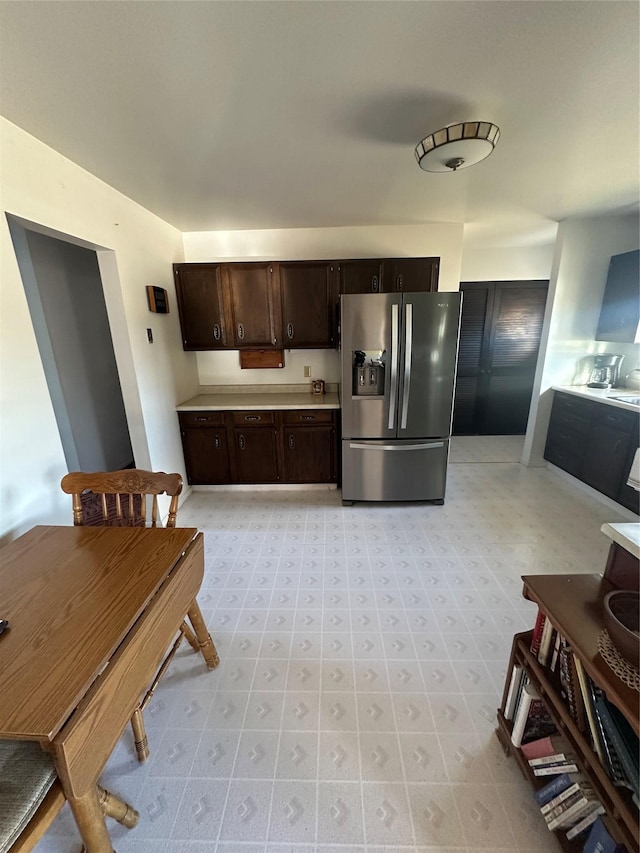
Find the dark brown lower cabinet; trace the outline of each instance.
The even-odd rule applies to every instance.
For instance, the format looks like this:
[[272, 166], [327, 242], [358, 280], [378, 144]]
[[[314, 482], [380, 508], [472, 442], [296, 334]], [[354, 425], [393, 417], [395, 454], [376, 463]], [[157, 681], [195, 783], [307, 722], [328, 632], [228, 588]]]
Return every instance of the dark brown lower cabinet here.
[[283, 433], [283, 465], [284, 481], [293, 483], [336, 482], [336, 451], [335, 428], [331, 426], [285, 426]]
[[179, 412], [182, 441], [188, 482], [193, 485], [218, 484], [229, 484], [230, 474], [227, 435], [223, 413], [213, 412], [194, 412]]
[[180, 412], [179, 416], [188, 482], [194, 485], [209, 485], [235, 483], [331, 483], [337, 481], [338, 467], [337, 440], [337, 413], [332, 410], [293, 410], [280, 412], [268, 411]]
[[544, 455], [545, 459], [617, 502], [638, 514], [640, 506], [640, 494], [626, 484], [635, 452], [638, 447], [640, 419], [636, 413], [604, 403], [596, 402], [561, 392], [554, 392], [554, 396]]

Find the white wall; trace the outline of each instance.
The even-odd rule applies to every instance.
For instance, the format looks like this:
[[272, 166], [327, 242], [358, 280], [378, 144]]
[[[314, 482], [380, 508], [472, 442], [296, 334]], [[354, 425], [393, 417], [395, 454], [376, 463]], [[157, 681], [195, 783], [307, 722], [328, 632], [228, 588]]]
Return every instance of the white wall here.
[[552, 268], [545, 326], [541, 348], [544, 357], [538, 367], [523, 459], [527, 464], [542, 465], [544, 447], [552, 399], [551, 387], [557, 385], [584, 384], [587, 378], [585, 370], [589, 363], [585, 356], [606, 352], [625, 354], [623, 374], [637, 367], [640, 361], [640, 345], [602, 342], [595, 340], [596, 332], [609, 262], [612, 255], [638, 249], [640, 242], [639, 217], [632, 215], [565, 220], [559, 226]]
[[[180, 232], [6, 120], [0, 119], [0, 162], [2, 177], [0, 204], [2, 211], [41, 226], [43, 231], [97, 250], [136, 464], [161, 470], [185, 472], [174, 404], [197, 392], [196, 356], [182, 350], [171, 264], [184, 259]], [[0, 223], [1, 275], [0, 304], [0, 535], [9, 538], [39, 523], [70, 523], [71, 517], [69, 498], [61, 493], [59, 483], [67, 468], [7, 222], [4, 214]], [[145, 291], [145, 284], [156, 284], [170, 290], [171, 313], [165, 316], [149, 314]], [[151, 346], [146, 339], [146, 327], [153, 328], [155, 343]]]
[[[263, 230], [259, 231], [194, 232], [184, 234], [185, 261], [190, 262], [261, 260], [304, 260], [379, 257], [440, 257], [439, 290], [455, 291], [459, 290], [463, 224], [430, 224], [426, 225]], [[200, 385], [231, 384], [310, 383], [304, 376], [304, 366], [311, 366], [312, 377], [335, 383], [339, 378], [339, 360], [336, 352], [328, 350], [285, 351], [285, 368], [270, 370], [240, 370], [238, 352], [197, 353]]]
[[463, 245], [461, 276], [461, 282], [481, 281], [548, 280], [551, 272], [554, 249], [554, 242], [545, 245], [535, 246], [512, 246], [483, 248], [468, 248]]

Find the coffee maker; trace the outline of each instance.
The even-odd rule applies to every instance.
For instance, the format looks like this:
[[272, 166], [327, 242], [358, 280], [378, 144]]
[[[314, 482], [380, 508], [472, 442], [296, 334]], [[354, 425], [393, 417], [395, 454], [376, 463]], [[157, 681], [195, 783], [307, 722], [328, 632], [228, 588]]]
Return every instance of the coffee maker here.
[[605, 389], [616, 386], [619, 378], [621, 364], [623, 360], [624, 356], [620, 354], [603, 354], [594, 356], [594, 363], [590, 378], [586, 386], [592, 388]]

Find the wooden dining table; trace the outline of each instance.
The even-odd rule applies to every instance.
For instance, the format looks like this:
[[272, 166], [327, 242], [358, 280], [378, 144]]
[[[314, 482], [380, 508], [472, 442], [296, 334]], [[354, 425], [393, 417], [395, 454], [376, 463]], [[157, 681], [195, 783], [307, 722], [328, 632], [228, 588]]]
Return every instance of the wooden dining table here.
[[217, 656], [196, 601], [204, 570], [203, 535], [194, 528], [137, 528], [38, 526], [0, 550], [0, 617], [10, 624], [0, 636], [0, 738], [36, 741], [51, 754], [66, 797], [69, 802], [87, 853], [113, 853], [99, 801], [97, 779], [187, 614], [208, 668], [217, 665]]

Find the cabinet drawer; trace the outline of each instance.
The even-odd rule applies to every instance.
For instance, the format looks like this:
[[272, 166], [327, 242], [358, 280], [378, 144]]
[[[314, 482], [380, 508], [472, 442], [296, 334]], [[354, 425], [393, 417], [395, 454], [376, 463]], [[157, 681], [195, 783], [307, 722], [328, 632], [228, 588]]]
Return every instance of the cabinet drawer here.
[[595, 410], [599, 404], [570, 395], [556, 393], [554, 399], [551, 416], [552, 421], [572, 428], [580, 432], [585, 433], [589, 431], [591, 419]]
[[544, 458], [561, 469], [574, 476], [580, 478], [583, 466], [583, 456], [572, 452], [564, 447], [548, 442], [545, 448]]
[[631, 433], [637, 431], [638, 427], [638, 416], [636, 413], [617, 408], [606, 404], [599, 404], [596, 408], [595, 418], [594, 419], [595, 423], [625, 432]]
[[224, 427], [224, 413], [218, 411], [214, 412], [200, 411], [182, 411], [178, 413], [181, 427]]
[[323, 424], [330, 424], [333, 422], [334, 412], [331, 410], [286, 410], [282, 412], [282, 422], [287, 425], [293, 425], [300, 424], [304, 425]]
[[566, 426], [559, 420], [555, 420], [550, 423], [548, 434], [548, 442], [562, 448], [569, 450], [575, 455], [583, 455], [587, 445], [589, 436], [586, 432], [582, 432], [577, 430], [571, 426]]
[[228, 421], [234, 426], [241, 426], [245, 427], [270, 425], [275, 423], [274, 412], [270, 411], [232, 411], [227, 413]]

